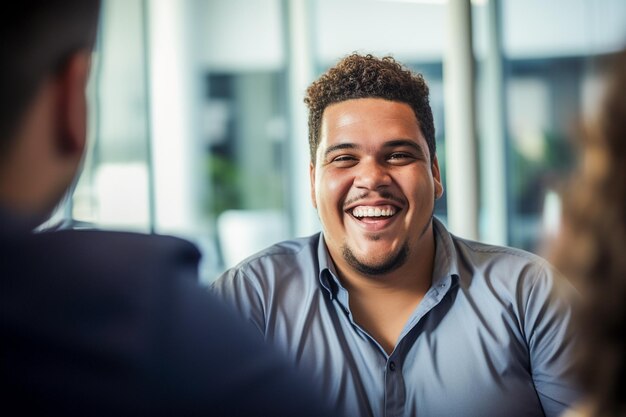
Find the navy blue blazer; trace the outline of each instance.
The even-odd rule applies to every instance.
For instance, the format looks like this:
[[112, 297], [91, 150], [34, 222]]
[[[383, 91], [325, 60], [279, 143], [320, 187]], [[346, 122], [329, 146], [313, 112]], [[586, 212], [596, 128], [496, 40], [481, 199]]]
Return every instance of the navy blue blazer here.
[[263, 344], [258, 334], [197, 283], [198, 250], [191, 244], [177, 238], [116, 232], [88, 231], [63, 231], [35, 234], [16, 227], [7, 217], [0, 217], [0, 302], [1, 366], [0, 415], [12, 415], [9, 410], [21, 415], [112, 415], [325, 416], [325, 406], [283, 359]]

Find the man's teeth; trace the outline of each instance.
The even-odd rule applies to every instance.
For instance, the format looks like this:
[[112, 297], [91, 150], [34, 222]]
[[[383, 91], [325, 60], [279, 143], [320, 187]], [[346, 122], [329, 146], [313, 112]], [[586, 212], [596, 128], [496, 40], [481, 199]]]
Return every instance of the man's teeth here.
[[358, 218], [367, 217], [387, 217], [392, 216], [395, 212], [395, 208], [389, 208], [369, 207], [357, 207], [353, 209], [352, 213], [354, 217], [360, 217]]

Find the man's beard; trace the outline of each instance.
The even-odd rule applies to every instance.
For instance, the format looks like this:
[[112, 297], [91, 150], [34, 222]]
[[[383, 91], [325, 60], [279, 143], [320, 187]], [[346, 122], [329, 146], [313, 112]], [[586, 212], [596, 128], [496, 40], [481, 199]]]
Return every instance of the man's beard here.
[[[382, 262], [377, 264], [367, 264], [359, 260], [345, 243], [342, 249], [342, 254], [347, 263], [356, 270], [362, 274], [368, 276], [377, 276], [389, 273], [401, 267], [407, 260], [409, 252], [409, 242], [405, 242], [395, 256], [389, 257]], [[418, 241], [425, 234], [434, 217], [434, 207], [433, 212], [424, 226], [418, 237]]]
[[395, 270], [404, 264], [407, 259], [409, 251], [408, 243], [406, 241], [404, 244], [395, 256], [389, 258], [378, 264], [367, 264], [358, 260], [350, 248], [346, 245], [343, 246], [342, 254], [344, 258], [348, 263], [348, 264], [363, 275], [372, 276], [377, 276], [386, 274]]

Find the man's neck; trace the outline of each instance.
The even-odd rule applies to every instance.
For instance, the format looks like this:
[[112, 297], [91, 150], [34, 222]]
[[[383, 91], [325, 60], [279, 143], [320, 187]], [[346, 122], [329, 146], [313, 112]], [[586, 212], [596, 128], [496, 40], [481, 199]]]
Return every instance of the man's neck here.
[[433, 240], [422, 243], [421, 247], [408, 256], [406, 263], [397, 269], [387, 274], [378, 276], [366, 276], [350, 268], [339, 272], [342, 283], [349, 293], [351, 311], [356, 322], [368, 332], [384, 349], [388, 354], [392, 352], [406, 323], [421, 301], [431, 285], [435, 250], [434, 236], [431, 231], [428, 238]]

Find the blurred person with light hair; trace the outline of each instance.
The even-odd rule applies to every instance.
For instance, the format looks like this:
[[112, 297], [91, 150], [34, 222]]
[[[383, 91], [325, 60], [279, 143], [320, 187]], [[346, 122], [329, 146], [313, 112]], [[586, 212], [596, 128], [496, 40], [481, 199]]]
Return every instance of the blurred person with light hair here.
[[568, 413], [567, 417], [626, 417], [626, 50], [608, 59], [608, 69], [610, 73], [605, 84], [606, 90], [597, 115], [587, 125], [582, 144], [582, 152], [579, 166], [564, 197], [562, 229], [553, 256], [556, 264], [579, 288], [582, 294], [582, 302], [574, 317], [580, 328], [580, 349], [576, 362], [578, 375], [587, 399], [581, 407]]
[[0, 415], [124, 416], [173, 416], [206, 415], [231, 416], [328, 416], [321, 401], [283, 359], [266, 347], [255, 333], [229, 309], [197, 283], [199, 252], [191, 243], [171, 237], [115, 232], [69, 230], [34, 234], [33, 229], [47, 217], [72, 183], [81, 163], [86, 145], [87, 102], [85, 95], [100, 6], [99, 0], [21, 0], [4, 3], [0, 17], [0, 232]]

